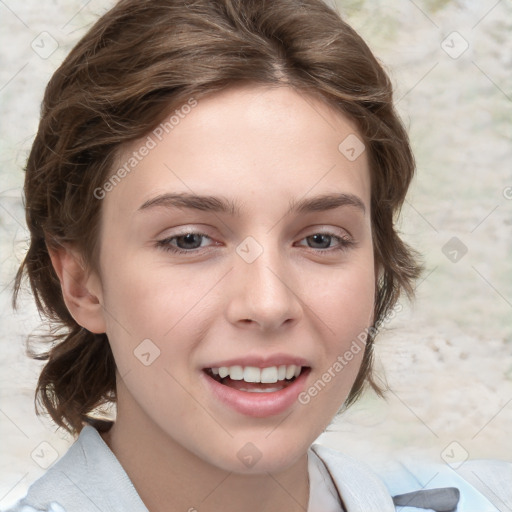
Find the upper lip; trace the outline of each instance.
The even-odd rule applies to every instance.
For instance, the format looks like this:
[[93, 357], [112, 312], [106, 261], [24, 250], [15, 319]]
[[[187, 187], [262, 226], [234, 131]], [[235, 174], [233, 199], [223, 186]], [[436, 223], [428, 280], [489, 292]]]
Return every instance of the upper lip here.
[[265, 356], [257, 355], [249, 355], [241, 357], [222, 360], [206, 366], [203, 369], [237, 366], [247, 367], [249, 366], [261, 368], [285, 365], [294, 365], [303, 367], [307, 367], [311, 366], [307, 360], [293, 355], [283, 354], [274, 354]]

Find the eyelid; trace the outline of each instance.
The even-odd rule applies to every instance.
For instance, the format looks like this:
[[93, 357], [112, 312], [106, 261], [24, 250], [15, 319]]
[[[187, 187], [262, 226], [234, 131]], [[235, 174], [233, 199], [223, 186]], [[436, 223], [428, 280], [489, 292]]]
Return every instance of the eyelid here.
[[302, 237], [298, 242], [305, 240], [311, 236], [318, 235], [324, 235], [338, 240], [338, 247], [334, 247], [323, 249], [316, 249], [318, 248], [303, 246], [307, 249], [316, 253], [317, 254], [326, 255], [338, 252], [341, 252], [348, 249], [352, 246], [355, 246], [356, 244], [355, 240], [350, 236], [345, 236], [335, 233], [331, 231], [315, 231], [308, 235]]
[[[193, 255], [198, 253], [205, 249], [204, 247], [193, 249], [182, 249], [178, 247], [171, 244], [171, 240], [173, 240], [183, 236], [190, 235], [194, 235], [199, 236], [205, 239], [214, 240], [210, 236], [205, 233], [200, 232], [189, 229], [181, 233], [173, 234], [162, 239], [157, 240], [156, 245], [160, 248], [164, 250], [172, 253], [187, 254]], [[215, 245], [216, 244], [212, 244], [208, 247]]]
[[302, 232], [312, 233], [310, 235], [306, 235], [302, 238], [306, 237], [311, 236], [315, 234], [324, 234], [328, 235], [337, 236], [343, 238], [347, 237], [351, 239], [353, 238], [351, 233], [345, 228], [330, 226], [324, 224], [322, 225], [316, 225], [310, 226]]
[[[171, 253], [191, 256], [203, 254], [211, 247], [215, 245], [219, 245], [212, 237], [207, 234], [192, 228], [185, 228], [178, 232], [157, 241], [156, 243], [157, 247]], [[325, 235], [338, 240], [338, 246], [327, 248], [317, 248], [299, 245], [317, 254], [324, 255], [329, 255], [347, 250], [352, 246], [356, 245], [356, 242], [348, 232], [344, 230], [347, 235], [338, 234], [332, 229], [325, 228], [323, 229], [319, 228], [316, 230], [311, 231], [309, 235], [302, 236], [297, 242], [301, 242], [314, 235]], [[200, 247], [192, 249], [182, 249], [172, 244], [171, 241], [178, 238], [187, 235], [194, 235], [211, 240], [213, 243], [206, 247]]]

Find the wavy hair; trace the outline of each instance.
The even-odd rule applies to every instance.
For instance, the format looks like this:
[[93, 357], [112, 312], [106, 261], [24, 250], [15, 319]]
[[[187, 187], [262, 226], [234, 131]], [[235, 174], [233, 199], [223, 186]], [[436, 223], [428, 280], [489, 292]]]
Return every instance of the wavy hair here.
[[[102, 404], [116, 402], [115, 362], [106, 334], [93, 334], [76, 323], [65, 306], [58, 277], [52, 266], [48, 249], [66, 243], [79, 251], [88, 267], [96, 269], [101, 203], [93, 192], [112, 175], [116, 155], [122, 146], [145, 135], [158, 125], [169, 111], [187, 102], [241, 83], [287, 86], [312, 95], [355, 121], [368, 151], [371, 176], [371, 216], [375, 260], [383, 270], [376, 280], [374, 327], [379, 326], [403, 292], [413, 297], [413, 283], [421, 271], [417, 253], [403, 242], [394, 226], [414, 173], [414, 160], [406, 132], [394, 108], [391, 81], [362, 38], [321, 0], [122, 0], [96, 22], [64, 60], [47, 85], [42, 105], [40, 124], [26, 166], [24, 191], [30, 246], [15, 278], [13, 301], [14, 307], [23, 279], [27, 276], [38, 308], [51, 324], [49, 348], [33, 357], [47, 361], [40, 374], [36, 391], [36, 412], [42, 406], [59, 426], [76, 435], [86, 422], [105, 430], [109, 424], [95, 419], [95, 411]], [[380, 393], [372, 372], [372, 353], [376, 329], [370, 329], [361, 368], [345, 405], [353, 404], [367, 383]]]

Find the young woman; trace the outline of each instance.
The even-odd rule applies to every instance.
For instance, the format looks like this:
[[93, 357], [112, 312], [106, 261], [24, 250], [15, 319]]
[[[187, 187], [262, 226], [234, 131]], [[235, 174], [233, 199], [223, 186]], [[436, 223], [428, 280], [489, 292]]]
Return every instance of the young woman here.
[[[478, 493], [454, 474], [453, 485], [426, 491], [416, 483], [396, 497], [396, 480], [379, 477], [359, 462], [313, 443], [340, 409], [356, 400], [366, 384], [378, 389], [372, 377], [372, 348], [378, 327], [403, 292], [412, 295], [412, 285], [420, 270], [413, 253], [399, 237], [393, 225], [413, 175], [414, 162], [406, 133], [393, 108], [390, 81], [362, 39], [320, 0], [166, 0], [122, 0], [93, 26], [52, 77], [45, 94], [40, 126], [27, 164], [25, 190], [31, 245], [17, 277], [17, 290], [27, 275], [40, 310], [54, 322], [55, 337], [37, 386], [38, 399], [58, 425], [79, 436], [72, 448], [37, 481], [14, 510], [191, 511], [387, 511], [406, 506], [448, 511], [475, 501]], [[104, 403], [116, 403], [115, 423], [98, 419], [94, 411]]]

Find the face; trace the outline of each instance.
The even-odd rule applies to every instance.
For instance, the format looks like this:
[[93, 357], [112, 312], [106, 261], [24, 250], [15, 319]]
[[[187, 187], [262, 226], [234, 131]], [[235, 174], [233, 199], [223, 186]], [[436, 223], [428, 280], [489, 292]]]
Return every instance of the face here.
[[103, 197], [99, 260], [100, 297], [106, 329], [118, 368], [119, 421], [143, 422], [179, 446], [219, 468], [242, 473], [274, 471], [288, 467], [302, 455], [331, 420], [350, 392], [363, 356], [363, 334], [372, 321], [375, 279], [370, 217], [370, 175], [365, 151], [358, 158], [340, 142], [357, 140], [356, 125], [325, 104], [286, 87], [275, 88], [243, 86], [220, 92], [182, 109], [170, 128], [157, 130], [124, 150], [118, 161], [119, 169], [127, 162], [129, 171]]

